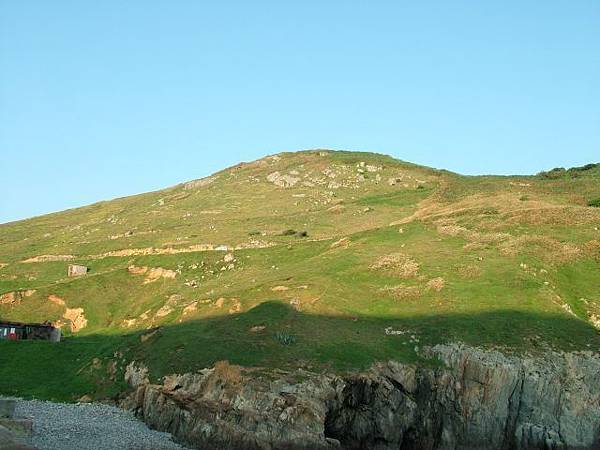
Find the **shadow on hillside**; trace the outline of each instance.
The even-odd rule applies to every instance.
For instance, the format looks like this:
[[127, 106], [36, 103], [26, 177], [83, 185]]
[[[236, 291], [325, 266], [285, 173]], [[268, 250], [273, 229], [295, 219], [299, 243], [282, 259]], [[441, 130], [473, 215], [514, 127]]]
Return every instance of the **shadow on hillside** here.
[[[248, 366], [290, 368], [301, 366], [313, 370], [348, 370], [365, 368], [378, 360], [394, 359], [409, 362], [419, 360], [414, 348], [443, 342], [462, 341], [472, 345], [500, 347], [513, 350], [542, 351], [550, 346], [566, 350], [600, 350], [600, 335], [592, 326], [581, 320], [564, 315], [539, 314], [507, 310], [474, 314], [431, 314], [405, 318], [329, 316], [302, 313], [281, 302], [273, 301], [260, 304], [247, 312], [175, 323], [155, 329], [119, 334], [73, 336], [58, 344], [43, 342], [0, 342], [0, 393], [66, 400], [73, 400], [84, 394], [94, 392], [101, 396], [111, 396], [125, 387], [121, 381], [124, 361], [143, 360], [149, 367], [154, 378], [170, 373], [192, 371], [211, 366], [218, 360], [228, 360], [232, 363]], [[108, 363], [118, 360], [116, 382], [110, 379], [112, 373]]]

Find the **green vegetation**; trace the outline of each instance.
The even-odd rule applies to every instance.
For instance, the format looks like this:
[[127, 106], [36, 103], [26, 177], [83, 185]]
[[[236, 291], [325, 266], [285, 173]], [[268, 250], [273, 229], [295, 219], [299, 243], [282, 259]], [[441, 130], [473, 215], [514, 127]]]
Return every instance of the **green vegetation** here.
[[548, 179], [571, 178], [580, 177], [578, 176], [586, 175], [595, 171], [597, 172], [600, 167], [600, 163], [595, 164], [591, 163], [583, 166], [578, 167], [574, 167], [567, 169], [560, 167], [552, 169], [549, 171], [544, 171], [539, 173], [538, 176]]
[[292, 345], [296, 343], [296, 337], [286, 332], [278, 332], [275, 334], [275, 338], [280, 344], [288, 346], [288, 345]]
[[[36, 322], [50, 320], [61, 323], [65, 340], [59, 344], [40, 342], [0, 342], [0, 393], [73, 401], [85, 394], [100, 398], [113, 396], [124, 388], [122, 375], [129, 361], [144, 361], [154, 379], [170, 373], [197, 370], [223, 360], [244, 366], [291, 368], [300, 366], [313, 370], [356, 370], [383, 359], [418, 361], [420, 347], [458, 340], [509, 352], [600, 349], [600, 336], [594, 324], [600, 323], [600, 212], [588, 199], [600, 198], [599, 166], [570, 169], [560, 176], [467, 177], [405, 163], [381, 154], [321, 151], [286, 153], [227, 169], [206, 180], [0, 226], [0, 296], [0, 318]], [[81, 263], [90, 268], [86, 276], [67, 278], [67, 265]]]

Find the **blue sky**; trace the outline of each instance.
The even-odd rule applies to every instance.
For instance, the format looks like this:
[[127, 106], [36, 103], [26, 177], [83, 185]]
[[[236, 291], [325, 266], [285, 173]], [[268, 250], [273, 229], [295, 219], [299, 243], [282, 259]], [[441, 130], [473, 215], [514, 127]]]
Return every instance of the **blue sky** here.
[[162, 188], [182, 181], [197, 178], [230, 165], [280, 151], [313, 148], [351, 149], [387, 153], [405, 160], [469, 174], [494, 173], [531, 173], [556, 166], [572, 166], [600, 160], [600, 1], [554, 1], [327, 1], [278, 2], [125, 1], [0, 0], [0, 167], [2, 171], [0, 223], [111, 198]]

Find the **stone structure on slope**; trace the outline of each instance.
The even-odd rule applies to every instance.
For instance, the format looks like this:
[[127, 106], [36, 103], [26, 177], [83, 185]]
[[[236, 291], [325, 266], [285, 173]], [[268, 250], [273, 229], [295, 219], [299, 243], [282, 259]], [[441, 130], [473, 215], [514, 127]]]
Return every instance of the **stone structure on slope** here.
[[88, 270], [87, 266], [75, 264], [70, 264], [68, 267], [68, 276], [70, 277], [74, 277], [81, 276], [87, 274]]

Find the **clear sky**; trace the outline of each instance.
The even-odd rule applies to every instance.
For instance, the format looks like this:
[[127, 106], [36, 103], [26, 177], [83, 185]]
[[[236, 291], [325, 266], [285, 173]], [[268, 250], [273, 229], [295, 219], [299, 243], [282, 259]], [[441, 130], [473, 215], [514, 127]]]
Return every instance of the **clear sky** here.
[[600, 0], [398, 1], [204, 1], [164, 0], [124, 1], [0, 0], [0, 223], [97, 201], [157, 189], [196, 178], [230, 165], [280, 151], [313, 148], [351, 149], [386, 153], [405, 160], [469, 174], [494, 173], [532, 173], [557, 166], [569, 166], [600, 161]]

